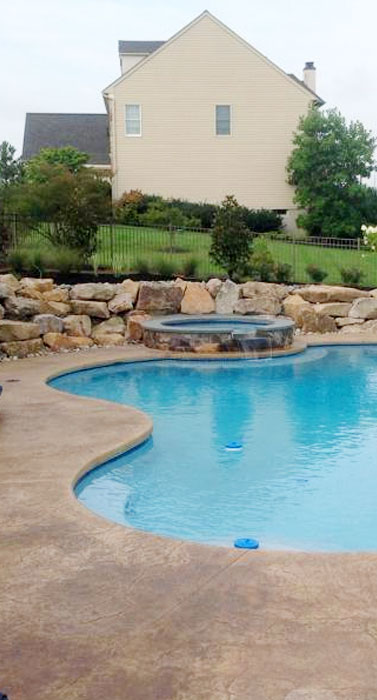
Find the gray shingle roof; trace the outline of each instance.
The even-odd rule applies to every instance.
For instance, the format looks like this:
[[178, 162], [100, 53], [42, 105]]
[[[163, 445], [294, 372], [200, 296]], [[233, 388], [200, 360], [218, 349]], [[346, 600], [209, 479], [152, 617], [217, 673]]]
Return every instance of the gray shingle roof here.
[[288, 73], [287, 75], [307, 90], [314, 96], [317, 98], [317, 103], [321, 106], [325, 104], [324, 100], [315, 93], [312, 89], [308, 87], [304, 81], [299, 79], [296, 75], [292, 73]]
[[27, 113], [26, 116], [22, 159], [27, 160], [38, 153], [41, 148], [52, 147], [74, 146], [81, 151], [88, 153], [90, 157], [89, 163], [95, 165], [110, 165], [109, 150], [108, 121], [108, 114], [77, 114], [55, 113]]
[[123, 41], [121, 40], [118, 42], [119, 54], [149, 54], [160, 48], [166, 41]]

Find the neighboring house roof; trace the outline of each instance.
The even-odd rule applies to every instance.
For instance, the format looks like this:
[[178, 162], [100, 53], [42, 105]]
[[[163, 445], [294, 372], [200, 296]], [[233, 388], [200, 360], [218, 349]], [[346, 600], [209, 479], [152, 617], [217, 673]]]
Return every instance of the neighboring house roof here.
[[137, 55], [149, 54], [153, 52], [162, 46], [166, 41], [124, 41], [120, 40], [118, 43], [119, 50], [119, 54], [139, 54]]
[[[289, 74], [284, 71], [262, 54], [244, 39], [234, 32], [211, 13], [206, 10], [184, 27], [165, 42], [119, 42], [119, 48], [120, 44], [133, 45], [140, 44], [144, 45], [149, 44], [161, 44], [155, 48], [144, 58], [105, 88], [102, 93], [106, 102], [106, 97], [108, 90], [110, 90], [136, 71], [141, 69], [148, 61], [153, 60], [154, 56], [162, 51], [179, 38], [193, 26], [205, 17], [209, 17], [214, 22], [222, 28], [235, 39], [257, 55], [265, 62], [285, 77], [288, 81], [292, 81], [302, 89], [312, 94], [315, 98], [317, 105], [323, 105], [324, 101], [317, 95], [304, 83], [291, 74]], [[136, 53], [143, 53], [141, 50]]]
[[27, 113], [26, 117], [22, 159], [27, 160], [39, 153], [40, 149], [48, 147], [56, 147], [73, 146], [89, 155], [89, 165], [110, 165], [109, 149], [108, 118], [107, 114], [38, 113]]
[[292, 73], [288, 73], [287, 75], [298, 83], [307, 90], [315, 97], [317, 102], [320, 106], [325, 104], [324, 100], [317, 95], [304, 81], [299, 79], [296, 75]]

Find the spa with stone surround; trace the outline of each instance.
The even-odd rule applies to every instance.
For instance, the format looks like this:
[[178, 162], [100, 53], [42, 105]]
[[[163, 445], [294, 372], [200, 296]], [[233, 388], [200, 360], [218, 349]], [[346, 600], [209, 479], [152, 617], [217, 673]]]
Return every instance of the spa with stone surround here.
[[[263, 330], [263, 316], [274, 317], [278, 324], [284, 324], [284, 316], [294, 322], [297, 334], [331, 333], [343, 336], [366, 332], [377, 335], [377, 289], [368, 291], [347, 287], [320, 285], [291, 286], [250, 281], [238, 285], [230, 280], [211, 279], [207, 282], [188, 282], [180, 278], [169, 282], [139, 282], [127, 279], [115, 284], [101, 282], [70, 285], [56, 285], [53, 279], [17, 278], [11, 274], [2, 274], [0, 278], [0, 360], [52, 352], [65, 352], [98, 347], [119, 346], [132, 342], [151, 344], [148, 322], [157, 317], [179, 314], [186, 318], [197, 316], [215, 319], [216, 315], [244, 319], [259, 318], [259, 325]], [[217, 344], [210, 342], [205, 351], [216, 352]]]

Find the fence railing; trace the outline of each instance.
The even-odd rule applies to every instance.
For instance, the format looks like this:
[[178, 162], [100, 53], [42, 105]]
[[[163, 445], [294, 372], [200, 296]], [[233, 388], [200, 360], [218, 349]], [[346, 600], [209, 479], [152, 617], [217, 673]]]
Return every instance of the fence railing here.
[[[211, 231], [207, 229], [191, 229], [172, 226], [153, 226], [125, 225], [112, 221], [99, 226], [97, 237], [97, 249], [90, 262], [95, 271], [103, 269], [117, 275], [133, 274], [159, 274], [164, 277], [179, 275], [201, 279], [216, 275], [224, 275], [224, 270], [214, 263], [209, 256], [211, 241]], [[291, 278], [293, 282], [300, 283], [311, 281], [307, 268], [312, 264], [326, 272], [325, 282], [332, 284], [344, 282], [343, 270], [353, 268], [361, 272], [360, 286], [377, 287], [377, 254], [365, 248], [362, 239], [316, 238], [302, 238], [292, 237], [285, 233], [262, 234], [267, 242], [270, 253], [276, 263], [284, 263], [291, 266]], [[33, 223], [18, 215], [9, 215], [1, 219], [7, 230], [10, 248], [17, 249], [53, 248], [50, 235], [52, 224], [45, 222]]]

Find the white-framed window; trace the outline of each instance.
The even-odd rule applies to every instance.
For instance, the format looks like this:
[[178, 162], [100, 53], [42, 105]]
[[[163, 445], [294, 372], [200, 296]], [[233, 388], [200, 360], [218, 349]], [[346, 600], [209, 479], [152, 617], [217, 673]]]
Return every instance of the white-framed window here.
[[136, 137], [141, 136], [141, 108], [140, 104], [125, 104], [125, 132], [127, 136], [131, 136]]
[[215, 105], [215, 129], [216, 135], [221, 136], [230, 136], [232, 132], [232, 114], [231, 105]]

